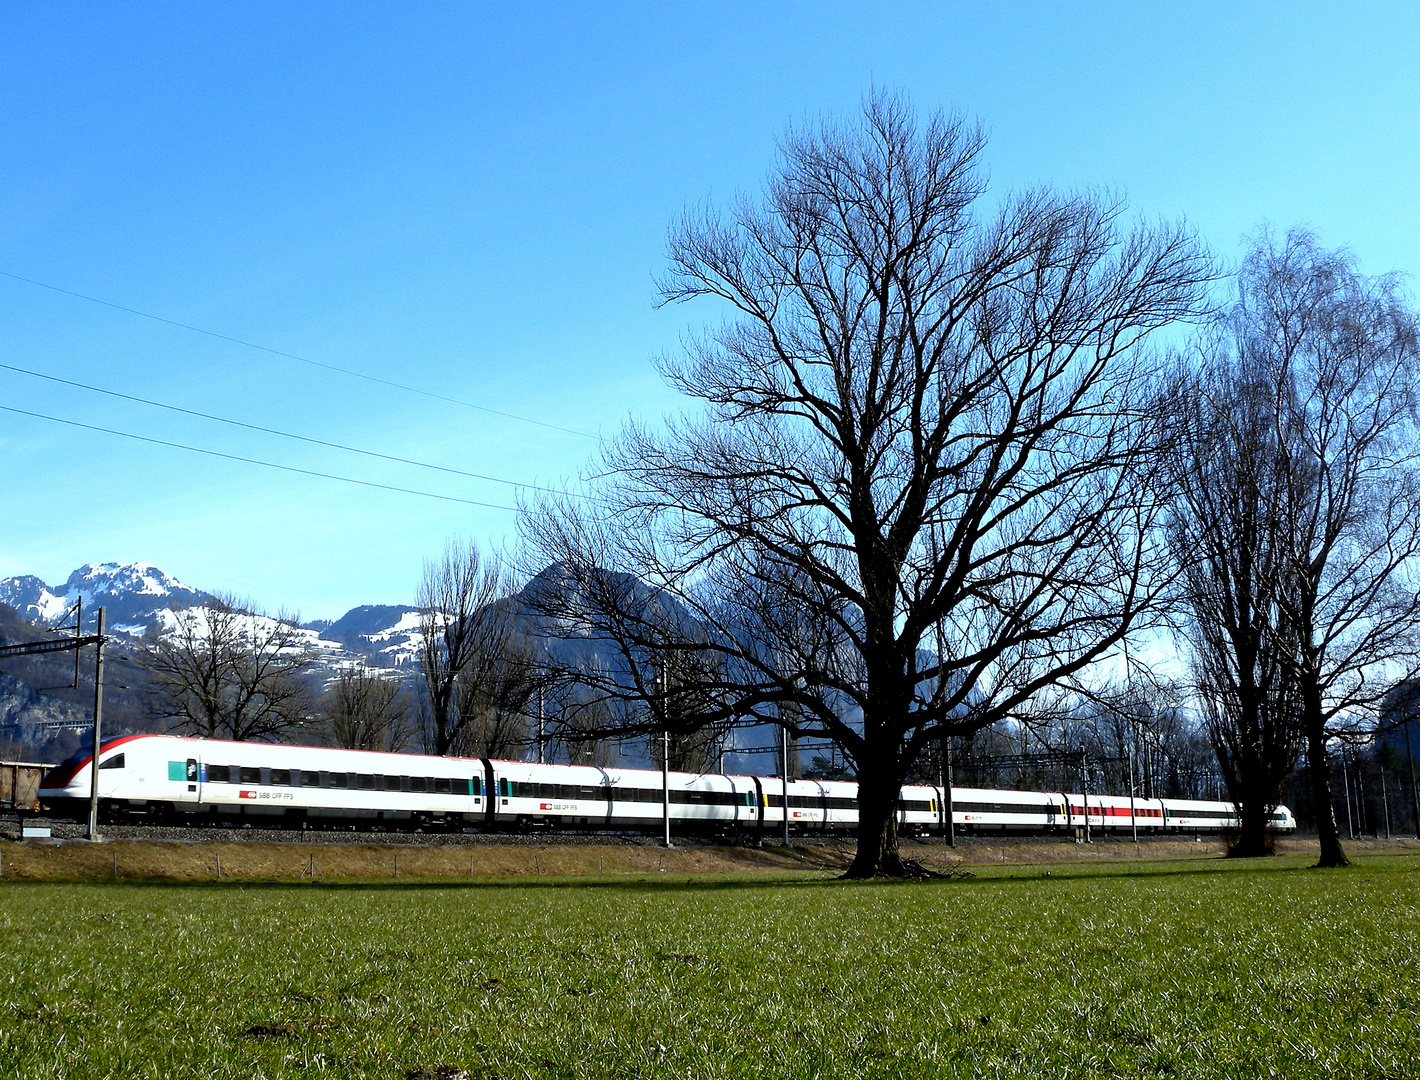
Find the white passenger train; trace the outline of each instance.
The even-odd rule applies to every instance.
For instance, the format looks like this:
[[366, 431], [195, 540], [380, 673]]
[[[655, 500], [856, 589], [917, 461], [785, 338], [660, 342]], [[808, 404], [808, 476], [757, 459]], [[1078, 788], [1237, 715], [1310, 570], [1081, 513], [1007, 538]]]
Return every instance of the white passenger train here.
[[[333, 828], [524, 830], [553, 828], [578, 831], [641, 832], [663, 828], [664, 790], [660, 771], [427, 756], [135, 734], [105, 742], [98, 762], [100, 815], [102, 821]], [[1090, 827], [1095, 832], [1212, 833], [1238, 824], [1230, 803], [961, 788], [952, 788], [951, 815], [957, 832], [1068, 832]], [[780, 832], [787, 812], [791, 829], [800, 832], [850, 832], [857, 822], [856, 783], [793, 779], [786, 787], [780, 778], [671, 772], [669, 776], [670, 825], [676, 833]], [[42, 780], [39, 799], [52, 815], [82, 819], [87, 815], [93, 774], [90, 754], [81, 752]], [[939, 786], [905, 786], [899, 803], [900, 827], [906, 834], [944, 832], [948, 805]], [[1293, 831], [1296, 823], [1287, 808], [1278, 806], [1272, 822], [1279, 831]]]

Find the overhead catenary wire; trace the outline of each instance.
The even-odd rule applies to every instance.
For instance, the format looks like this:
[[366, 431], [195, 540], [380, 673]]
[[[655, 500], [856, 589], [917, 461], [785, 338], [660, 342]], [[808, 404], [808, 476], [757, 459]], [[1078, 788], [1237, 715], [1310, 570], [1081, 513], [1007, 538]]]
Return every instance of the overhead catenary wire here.
[[0, 276], [157, 322], [287, 359], [361, 379], [366, 381], [486, 413], [593, 440], [601, 441], [597, 435], [506, 411], [493, 408], [365, 373], [351, 368], [316, 360], [154, 314], [0, 269]]
[[2, 411], [147, 443], [287, 472], [388, 491], [474, 506], [517, 512], [518, 508], [506, 505], [445, 495], [317, 471], [183, 444], [26, 410], [0, 404]]
[[572, 493], [559, 489], [492, 476], [345, 445], [170, 404], [0, 362], [0, 368], [32, 377], [194, 417], [316, 445], [384, 460], [496, 483], [554, 494], [572, 496]]

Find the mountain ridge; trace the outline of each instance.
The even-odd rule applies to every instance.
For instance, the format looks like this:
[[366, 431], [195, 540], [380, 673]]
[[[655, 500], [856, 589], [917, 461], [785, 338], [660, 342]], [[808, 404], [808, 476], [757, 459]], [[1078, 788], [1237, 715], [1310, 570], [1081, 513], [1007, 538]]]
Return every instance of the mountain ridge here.
[[[149, 632], [160, 632], [169, 624], [171, 611], [217, 603], [220, 595], [190, 586], [151, 563], [87, 563], [73, 571], [61, 585], [49, 585], [36, 575], [17, 575], [0, 579], [0, 601], [34, 624], [51, 629], [71, 620], [75, 602], [82, 601], [84, 629], [95, 628], [98, 605], [106, 606], [107, 630], [119, 638], [136, 640]], [[394, 665], [408, 662], [417, 647], [410, 644], [411, 617], [419, 610], [409, 605], [369, 604], [356, 606], [336, 620], [315, 620], [301, 625], [318, 639], [379, 662]]]

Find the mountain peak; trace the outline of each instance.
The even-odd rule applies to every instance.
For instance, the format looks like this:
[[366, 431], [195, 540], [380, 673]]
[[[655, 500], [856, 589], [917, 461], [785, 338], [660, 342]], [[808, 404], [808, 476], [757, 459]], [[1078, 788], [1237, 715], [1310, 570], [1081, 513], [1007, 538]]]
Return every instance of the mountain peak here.
[[106, 562], [85, 564], [74, 571], [62, 586], [48, 586], [32, 575], [0, 579], [0, 602], [15, 608], [21, 616], [41, 624], [53, 626], [61, 622], [77, 601], [83, 602], [85, 628], [94, 626], [97, 606], [107, 607], [108, 626], [118, 632], [137, 636], [157, 625], [157, 614], [173, 606], [184, 607], [211, 601], [211, 595], [186, 585], [153, 564], [144, 562], [126, 563]]
[[65, 592], [72, 598], [81, 594], [87, 600], [100, 596], [119, 594], [153, 596], [170, 596], [175, 594], [187, 597], [197, 597], [199, 593], [151, 563], [142, 562], [128, 563], [86, 563], [71, 574], [65, 584]]

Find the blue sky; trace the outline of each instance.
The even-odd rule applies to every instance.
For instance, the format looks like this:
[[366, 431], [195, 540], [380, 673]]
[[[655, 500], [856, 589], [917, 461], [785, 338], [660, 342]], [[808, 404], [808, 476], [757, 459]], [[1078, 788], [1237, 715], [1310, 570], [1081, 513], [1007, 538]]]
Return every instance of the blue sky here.
[[[1119, 187], [1143, 214], [1187, 217], [1224, 260], [1260, 222], [1313, 225], [1327, 245], [1352, 247], [1366, 271], [1420, 272], [1420, 9], [1411, 4], [449, 4], [3, 4], [0, 11], [0, 270], [269, 347], [587, 433], [613, 433], [628, 413], [654, 418], [678, 406], [650, 363], [717, 311], [653, 306], [667, 227], [685, 206], [758, 187], [785, 124], [820, 112], [851, 112], [871, 83], [909, 93], [920, 109], [960, 107], [991, 129], [987, 159], [997, 191], [1034, 184]], [[152, 561], [190, 584], [325, 618], [365, 602], [408, 602], [425, 559], [455, 533], [497, 546], [514, 539], [514, 513], [300, 477], [0, 412], [0, 574], [33, 573], [57, 582], [83, 561]], [[405, 393], [0, 277], [0, 362], [318, 438], [528, 483], [558, 484], [581, 473], [596, 441]], [[513, 505], [513, 489], [224, 427], [0, 370], [0, 404], [232, 454], [484, 502]]]

